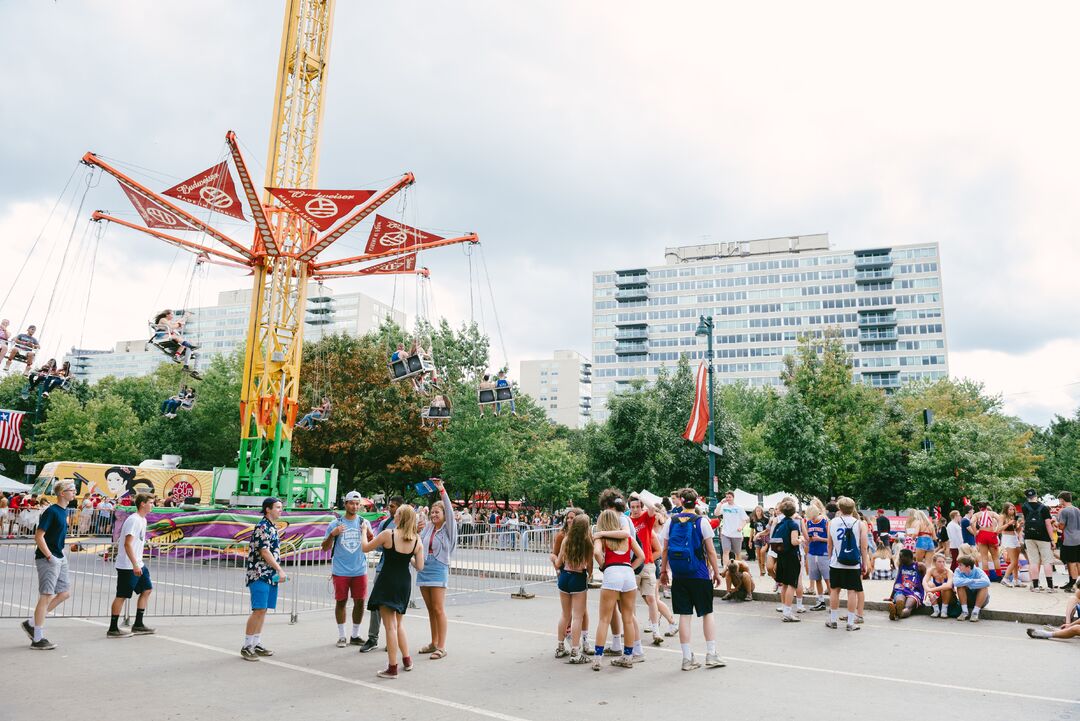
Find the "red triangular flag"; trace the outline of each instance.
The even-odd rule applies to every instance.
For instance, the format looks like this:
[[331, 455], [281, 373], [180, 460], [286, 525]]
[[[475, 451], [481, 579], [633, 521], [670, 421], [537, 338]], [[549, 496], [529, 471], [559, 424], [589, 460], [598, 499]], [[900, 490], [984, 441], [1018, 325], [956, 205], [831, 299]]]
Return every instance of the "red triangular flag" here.
[[410, 273], [415, 271], [416, 265], [416, 254], [414, 253], [389, 260], [363, 269], [357, 272], [360, 274], [391, 274]]
[[141, 194], [121, 183], [120, 186], [148, 228], [181, 231], [197, 230], [179, 216], [176, 212]]
[[388, 252], [392, 250], [403, 250], [419, 248], [445, 238], [402, 224], [377, 214], [365, 250], [365, 254], [376, 254]]
[[683, 437], [695, 443], [702, 443], [706, 435], [710, 412], [708, 405], [706, 382], [706, 365], [703, 361], [699, 366], [696, 375], [696, 389], [692, 412]]
[[162, 192], [166, 196], [171, 197], [245, 221], [241, 204], [226, 161], [224, 161]]
[[374, 195], [377, 191], [369, 190], [327, 190], [311, 189], [267, 188], [270, 193], [281, 202], [284, 207], [303, 218], [318, 230], [324, 232], [333, 227], [336, 223]]

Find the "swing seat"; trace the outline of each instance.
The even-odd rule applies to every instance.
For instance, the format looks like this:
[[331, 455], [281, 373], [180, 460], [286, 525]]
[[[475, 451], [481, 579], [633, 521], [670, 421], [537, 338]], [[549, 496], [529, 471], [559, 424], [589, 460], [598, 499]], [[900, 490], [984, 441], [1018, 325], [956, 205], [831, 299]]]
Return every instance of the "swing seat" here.
[[195, 403], [195, 399], [184, 399], [177, 408], [180, 410], [191, 411]]
[[395, 382], [427, 373], [435, 372], [435, 366], [430, 356], [425, 354], [412, 354], [399, 359], [390, 361], [388, 365], [390, 372], [391, 380]]
[[497, 402], [512, 402], [514, 399], [512, 389], [508, 387], [497, 387], [495, 390], [495, 397]]
[[491, 405], [497, 403], [496, 389], [485, 389], [487, 388], [478, 390], [478, 403], [481, 405]]
[[422, 410], [422, 417], [430, 419], [448, 419], [451, 417], [451, 413], [450, 409], [444, 406], [430, 406]]

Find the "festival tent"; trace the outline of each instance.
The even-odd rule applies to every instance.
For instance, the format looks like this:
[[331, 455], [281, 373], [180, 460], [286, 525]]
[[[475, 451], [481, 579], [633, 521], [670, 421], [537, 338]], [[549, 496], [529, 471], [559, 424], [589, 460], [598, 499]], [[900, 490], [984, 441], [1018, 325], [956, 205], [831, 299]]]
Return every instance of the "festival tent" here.
[[767, 510], [778, 504], [784, 497], [789, 496], [797, 498], [794, 494], [784, 492], [780, 492], [764, 495], [762, 500], [759, 502], [759, 494], [748, 493], [740, 489], [735, 489], [734, 493], [736, 505], [740, 506], [745, 510], [750, 511], [758, 505], [760, 505]]
[[32, 486], [19, 482], [2, 475], [0, 475], [0, 492], [16, 493], [21, 492], [27, 492], [31, 490]]

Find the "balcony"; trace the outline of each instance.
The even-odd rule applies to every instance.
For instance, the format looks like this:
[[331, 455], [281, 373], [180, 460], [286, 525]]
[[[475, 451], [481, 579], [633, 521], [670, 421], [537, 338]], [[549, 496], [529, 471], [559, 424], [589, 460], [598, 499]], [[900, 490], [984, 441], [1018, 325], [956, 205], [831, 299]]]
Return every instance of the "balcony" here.
[[856, 255], [854, 260], [855, 270], [886, 267], [892, 265], [892, 257], [889, 252], [862, 255]]
[[643, 355], [648, 353], [648, 342], [627, 343], [621, 342], [616, 345], [615, 352], [616, 355]]
[[895, 278], [891, 268], [885, 269], [871, 270], [857, 270], [855, 277], [856, 283], [890, 282]]
[[895, 328], [875, 328], [877, 329], [859, 331], [859, 342], [890, 341], [894, 341], [898, 339], [898, 334]]
[[333, 322], [336, 311], [330, 307], [307, 308], [307, 314], [305, 318], [306, 323], [312, 325], [325, 325]]
[[627, 328], [622, 328], [616, 331], [614, 337], [616, 341], [625, 340], [648, 340], [648, 328], [644, 325]]
[[[638, 328], [639, 327], [643, 330], [647, 329], [647, 322], [643, 319], [638, 320], [616, 320], [614, 324], [617, 328], [625, 329], [628, 327]], [[643, 313], [636, 313], [633, 315], [646, 315]]]
[[860, 314], [858, 320], [858, 324], [860, 328], [887, 326], [896, 326], [896, 318], [895, 313], [877, 313], [875, 314]]
[[861, 379], [864, 384], [877, 388], [888, 389], [896, 389], [900, 387], [899, 372], [874, 373], [863, 373]]
[[648, 285], [648, 272], [643, 269], [636, 269], [632, 270], [617, 271], [615, 282], [616, 287], [620, 288], [643, 287]]
[[614, 296], [617, 301], [643, 301], [649, 299], [647, 287], [638, 287], [634, 288], [620, 289], [615, 292]]

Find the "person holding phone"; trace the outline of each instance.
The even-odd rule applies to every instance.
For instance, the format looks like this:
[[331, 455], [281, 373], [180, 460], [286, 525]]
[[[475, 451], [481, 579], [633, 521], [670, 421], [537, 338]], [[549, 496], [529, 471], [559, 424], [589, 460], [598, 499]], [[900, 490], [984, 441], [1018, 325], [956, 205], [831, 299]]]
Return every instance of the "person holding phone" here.
[[246, 561], [246, 581], [251, 600], [251, 613], [246, 624], [244, 645], [241, 650], [241, 658], [250, 661], [258, 661], [260, 657], [272, 656], [274, 652], [261, 645], [261, 634], [267, 610], [276, 608], [278, 585], [288, 580], [280, 564], [279, 536], [275, 525], [281, 516], [284, 505], [278, 498], [268, 497], [262, 501], [262, 517], [254, 527]]
[[428, 521], [421, 530], [420, 537], [424, 549], [425, 559], [423, 569], [418, 572], [416, 581], [427, 609], [431, 636], [430, 643], [419, 650], [421, 654], [429, 654], [432, 661], [446, 657], [447, 618], [445, 608], [445, 597], [449, 579], [450, 561], [457, 544], [458, 532], [452, 504], [441, 479], [434, 477], [431, 481], [440, 496], [431, 502]]

